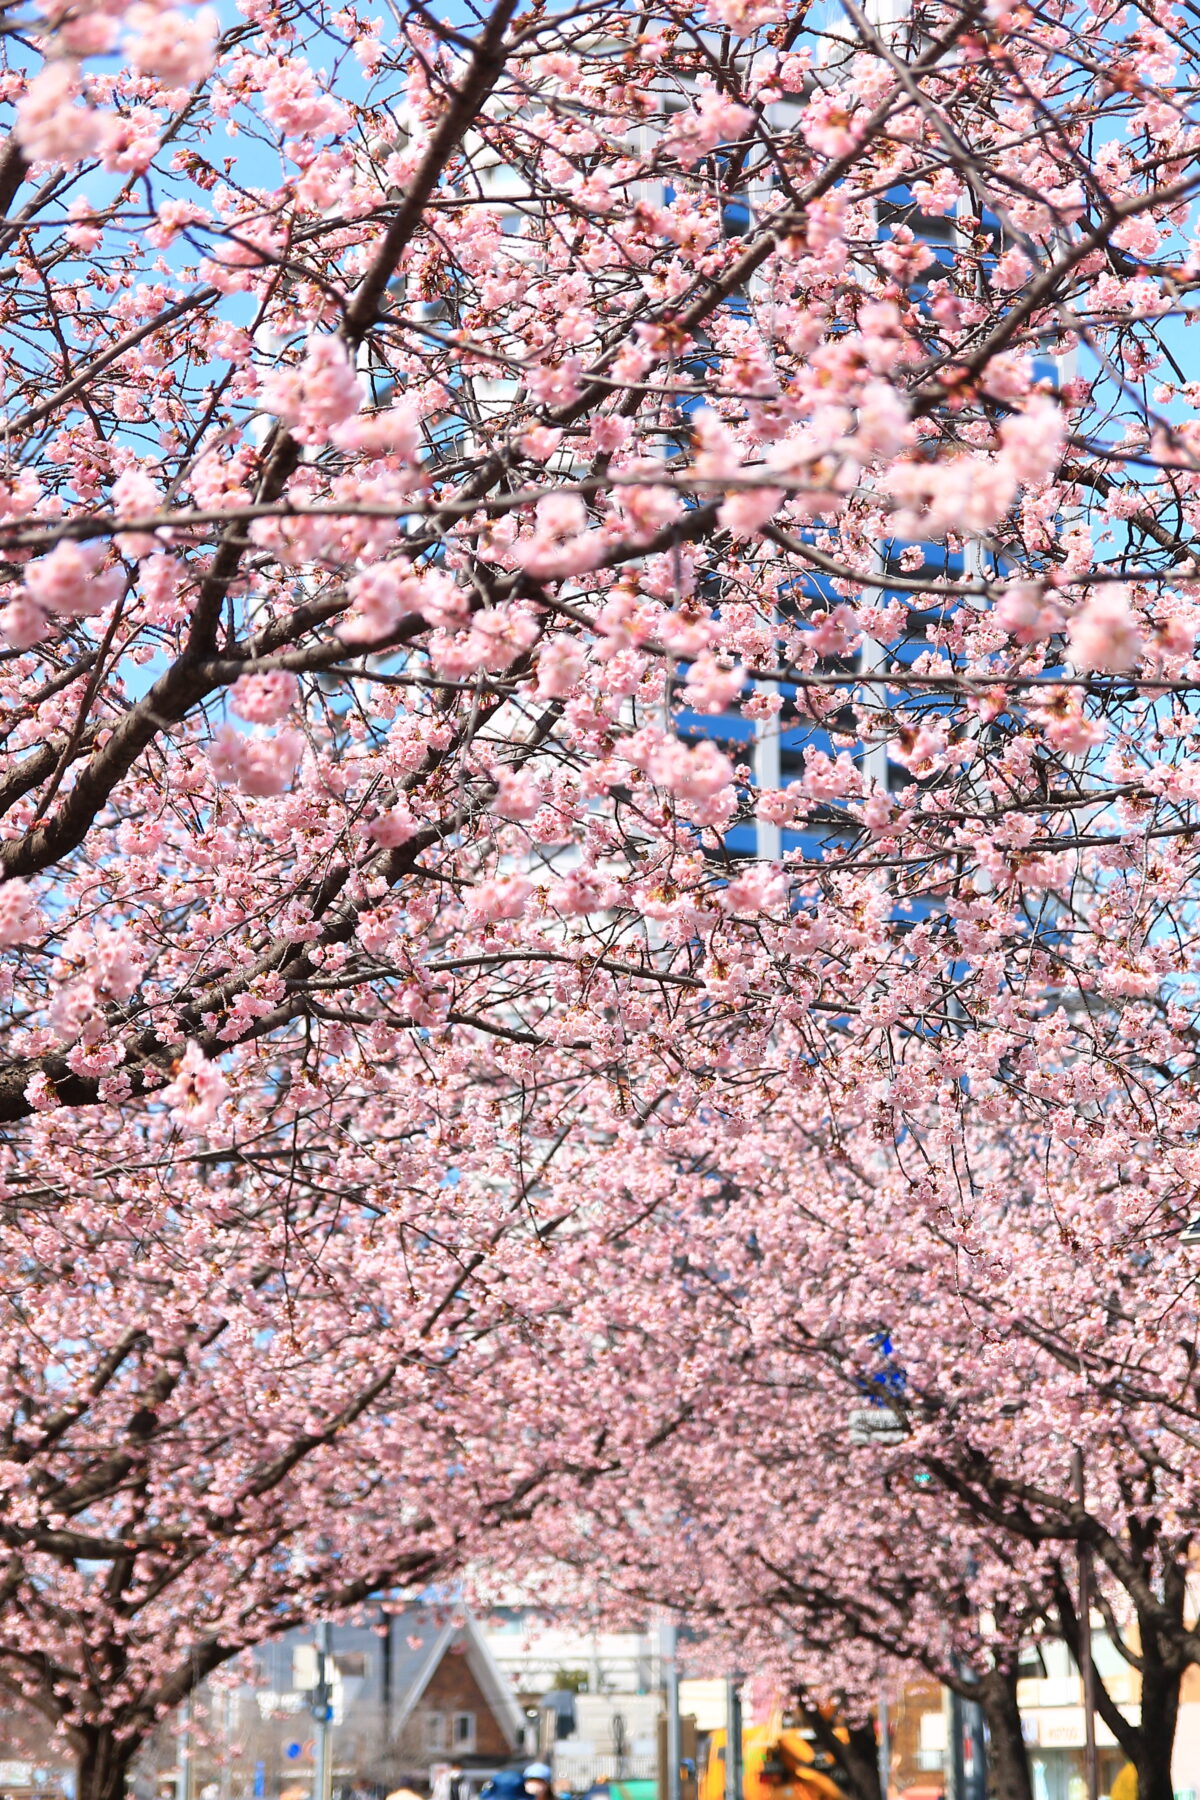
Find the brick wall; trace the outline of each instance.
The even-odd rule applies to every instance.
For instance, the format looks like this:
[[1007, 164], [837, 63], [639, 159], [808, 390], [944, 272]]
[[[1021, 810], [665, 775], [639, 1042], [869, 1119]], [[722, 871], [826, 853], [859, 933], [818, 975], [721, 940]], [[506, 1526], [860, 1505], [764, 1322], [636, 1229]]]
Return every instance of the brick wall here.
[[[490, 1708], [470, 1668], [467, 1656], [451, 1648], [442, 1658], [418, 1704], [395, 1740], [393, 1755], [397, 1765], [411, 1771], [427, 1770], [431, 1764], [448, 1761], [453, 1749], [449, 1735], [454, 1713], [473, 1713], [475, 1721], [474, 1755], [463, 1760], [484, 1763], [504, 1763], [513, 1752], [501, 1725]], [[434, 1712], [445, 1717], [445, 1749], [430, 1750], [427, 1721]]]

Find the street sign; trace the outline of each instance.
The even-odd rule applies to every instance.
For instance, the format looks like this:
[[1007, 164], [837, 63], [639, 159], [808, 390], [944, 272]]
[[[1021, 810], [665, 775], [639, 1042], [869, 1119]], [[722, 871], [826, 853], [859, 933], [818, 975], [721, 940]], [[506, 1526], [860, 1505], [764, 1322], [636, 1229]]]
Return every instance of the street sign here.
[[872, 1444], [877, 1445], [897, 1444], [903, 1442], [908, 1434], [903, 1424], [888, 1407], [862, 1407], [851, 1410], [849, 1417], [849, 1434], [852, 1443], [860, 1445]]

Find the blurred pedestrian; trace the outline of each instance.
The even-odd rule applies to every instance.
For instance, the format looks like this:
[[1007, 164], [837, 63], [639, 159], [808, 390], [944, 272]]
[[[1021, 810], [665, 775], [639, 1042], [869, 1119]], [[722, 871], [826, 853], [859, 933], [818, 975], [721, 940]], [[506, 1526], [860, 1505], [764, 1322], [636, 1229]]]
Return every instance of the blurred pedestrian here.
[[530, 1796], [530, 1800], [557, 1800], [553, 1788], [553, 1773], [549, 1764], [542, 1762], [535, 1762], [526, 1768], [524, 1774], [526, 1793]]
[[524, 1779], [519, 1770], [504, 1770], [499, 1771], [485, 1783], [480, 1792], [480, 1800], [525, 1800], [527, 1792]]

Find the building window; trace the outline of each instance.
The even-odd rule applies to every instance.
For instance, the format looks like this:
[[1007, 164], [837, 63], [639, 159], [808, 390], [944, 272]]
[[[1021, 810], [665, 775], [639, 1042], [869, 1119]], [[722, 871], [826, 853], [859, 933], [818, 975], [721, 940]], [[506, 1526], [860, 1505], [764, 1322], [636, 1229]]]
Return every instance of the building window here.
[[425, 1736], [426, 1748], [431, 1752], [443, 1752], [447, 1749], [446, 1738], [446, 1716], [440, 1712], [432, 1711], [425, 1714]]
[[943, 1771], [947, 1746], [947, 1729], [945, 1715], [941, 1711], [924, 1713], [919, 1716], [918, 1733], [918, 1746], [916, 1754], [916, 1767], [922, 1771]]
[[476, 1721], [474, 1712], [461, 1712], [453, 1714], [453, 1734], [452, 1749], [459, 1754], [470, 1754], [474, 1752]]

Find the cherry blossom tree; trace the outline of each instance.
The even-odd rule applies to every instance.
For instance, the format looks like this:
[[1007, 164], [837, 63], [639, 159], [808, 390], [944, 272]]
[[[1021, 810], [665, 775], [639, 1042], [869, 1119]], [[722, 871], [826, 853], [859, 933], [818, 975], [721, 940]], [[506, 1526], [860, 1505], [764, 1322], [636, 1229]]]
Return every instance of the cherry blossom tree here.
[[[1068, 1139], [1102, 1126], [1187, 1144], [1192, 1116], [1172, 1071], [1188, 1067], [1192, 598], [1189, 385], [1145, 383], [1189, 294], [1188, 62], [1167, 25], [1102, 13], [1119, 82], [1097, 77], [1082, 25], [938, 8], [885, 30], [849, 6], [826, 31], [758, 9], [635, 16], [594, 7], [560, 20], [498, 7], [476, 29], [252, 7], [225, 31], [210, 13], [51, 9], [12, 44], [9, 254], [6, 678], [13, 687], [3, 855], [13, 1023], [2, 1105], [11, 1124], [49, 1107], [121, 1107], [177, 1083], [244, 1090], [292, 1062], [319, 1068], [345, 1038], [384, 1060], [414, 1027], [554, 1049], [578, 1080], [615, 1079], [643, 1111], [682, 1074], [652, 1022], [667, 1019], [698, 1080], [731, 1042], [761, 1085], [792, 1065], [849, 1092], [869, 1078], [893, 1127], [961, 1081], [999, 1125], [1014, 1096]], [[680, 707], [809, 735], [794, 783], [752, 787], [736, 758], [677, 732]], [[728, 831], [752, 815], [787, 832], [782, 860], [729, 868]]]
[[[243, 1113], [238, 1141], [167, 1151], [173, 1129], [160, 1113], [157, 1139], [124, 1128], [92, 1137], [85, 1160], [59, 1109], [38, 1121], [42, 1189], [7, 1207], [0, 1240], [6, 1300], [3, 1511], [0, 1515], [0, 1683], [10, 1702], [44, 1717], [77, 1755], [80, 1800], [122, 1795], [130, 1763], [153, 1727], [229, 1656], [309, 1618], [345, 1610], [395, 1583], [421, 1585], [527, 1509], [556, 1474], [586, 1471], [564, 1432], [552, 1457], [507, 1430], [503, 1403], [519, 1394], [528, 1310], [507, 1297], [526, 1253], [511, 1246], [511, 1206], [464, 1175], [457, 1185], [455, 1238], [446, 1242], [436, 1183], [435, 1118], [412, 1109], [405, 1121], [363, 1091], [320, 1106], [292, 1088], [292, 1126], [316, 1128], [293, 1155], [282, 1099], [272, 1126], [254, 1131]], [[488, 1280], [470, 1285], [470, 1258], [488, 1259]]]
[[[1146, 1332], [1159, 1304], [1192, 1305], [1175, 1241], [1196, 1193], [1194, 724], [1200, 388], [1179, 368], [1196, 280], [1195, 32], [1174, 5], [924, 3], [888, 17], [847, 0], [821, 17], [768, 0], [428, 12], [241, 0], [236, 9], [40, 0], [9, 13], [0, 181], [5, 284], [0, 901], [7, 1471], [0, 1662], [76, 1738], [88, 1800], [117, 1796], [135, 1743], [201, 1672], [311, 1607], [349, 1605], [380, 1581], [457, 1562], [535, 1503], [563, 1522], [619, 1468], [695, 1483], [783, 1370], [821, 1368], [803, 1423], [863, 1507], [911, 1513], [843, 1445], [845, 1404], [883, 1331], [898, 1334], [911, 1468], [934, 1479], [963, 1554], [940, 1589], [930, 1545], [906, 1525], [929, 1619], [968, 1584], [998, 1671], [1054, 1583], [1053, 1547], [1102, 1530], [1120, 1548], [1124, 1442], [1147, 1467], [1191, 1353]], [[1195, 1517], [1188, 1477], [1167, 1456], [1165, 1545], [1174, 1570]], [[1108, 1513], [1074, 1510], [1065, 1478], [1070, 1432], [1095, 1426], [1088, 1476]], [[812, 1229], [811, 1278], [797, 1314], [796, 1232]], [[908, 1649], [890, 1621], [857, 1636], [886, 1657]], [[1133, 1327], [1102, 1296], [1134, 1285]], [[1004, 1403], [1033, 1394], [1010, 1445]]]
[[[599, 1587], [616, 1618], [665, 1605], [709, 1631], [717, 1665], [764, 1668], [862, 1719], [895, 1671], [915, 1665], [985, 1710], [994, 1791], [1020, 1797], [1031, 1791], [1015, 1688], [1024, 1653], [1045, 1636], [1060, 1636], [1081, 1656], [1076, 1557], [1081, 1547], [1094, 1559], [1096, 1608], [1140, 1686], [1140, 1716], [1127, 1718], [1121, 1694], [1097, 1680], [1097, 1710], [1137, 1769], [1142, 1795], [1166, 1796], [1182, 1674], [1200, 1655], [1187, 1589], [1195, 1558], [1195, 1345], [1181, 1298], [1195, 1278], [1175, 1233], [1130, 1232], [1128, 1216], [1103, 1204], [1113, 1185], [1099, 1170], [1081, 1179], [1076, 1151], [1060, 1143], [1035, 1163], [1029, 1142], [962, 1139], [973, 1180], [958, 1227], [939, 1209], [923, 1217], [888, 1144], [864, 1155], [870, 1104], [827, 1118], [808, 1096], [732, 1132], [716, 1110], [678, 1146], [675, 1198], [690, 1233], [660, 1204], [635, 1259], [626, 1254], [569, 1305], [562, 1331], [590, 1327], [599, 1344], [589, 1385], [602, 1409], [673, 1387], [684, 1409], [679, 1428], [646, 1458], [627, 1445], [636, 1476], [599, 1480], [540, 1514], [523, 1550], [543, 1587], [549, 1554], [566, 1593]], [[1136, 1171], [1142, 1203], [1152, 1209], [1160, 1172], [1148, 1155]], [[1075, 1469], [1077, 1445], [1086, 1445], [1084, 1492]]]

